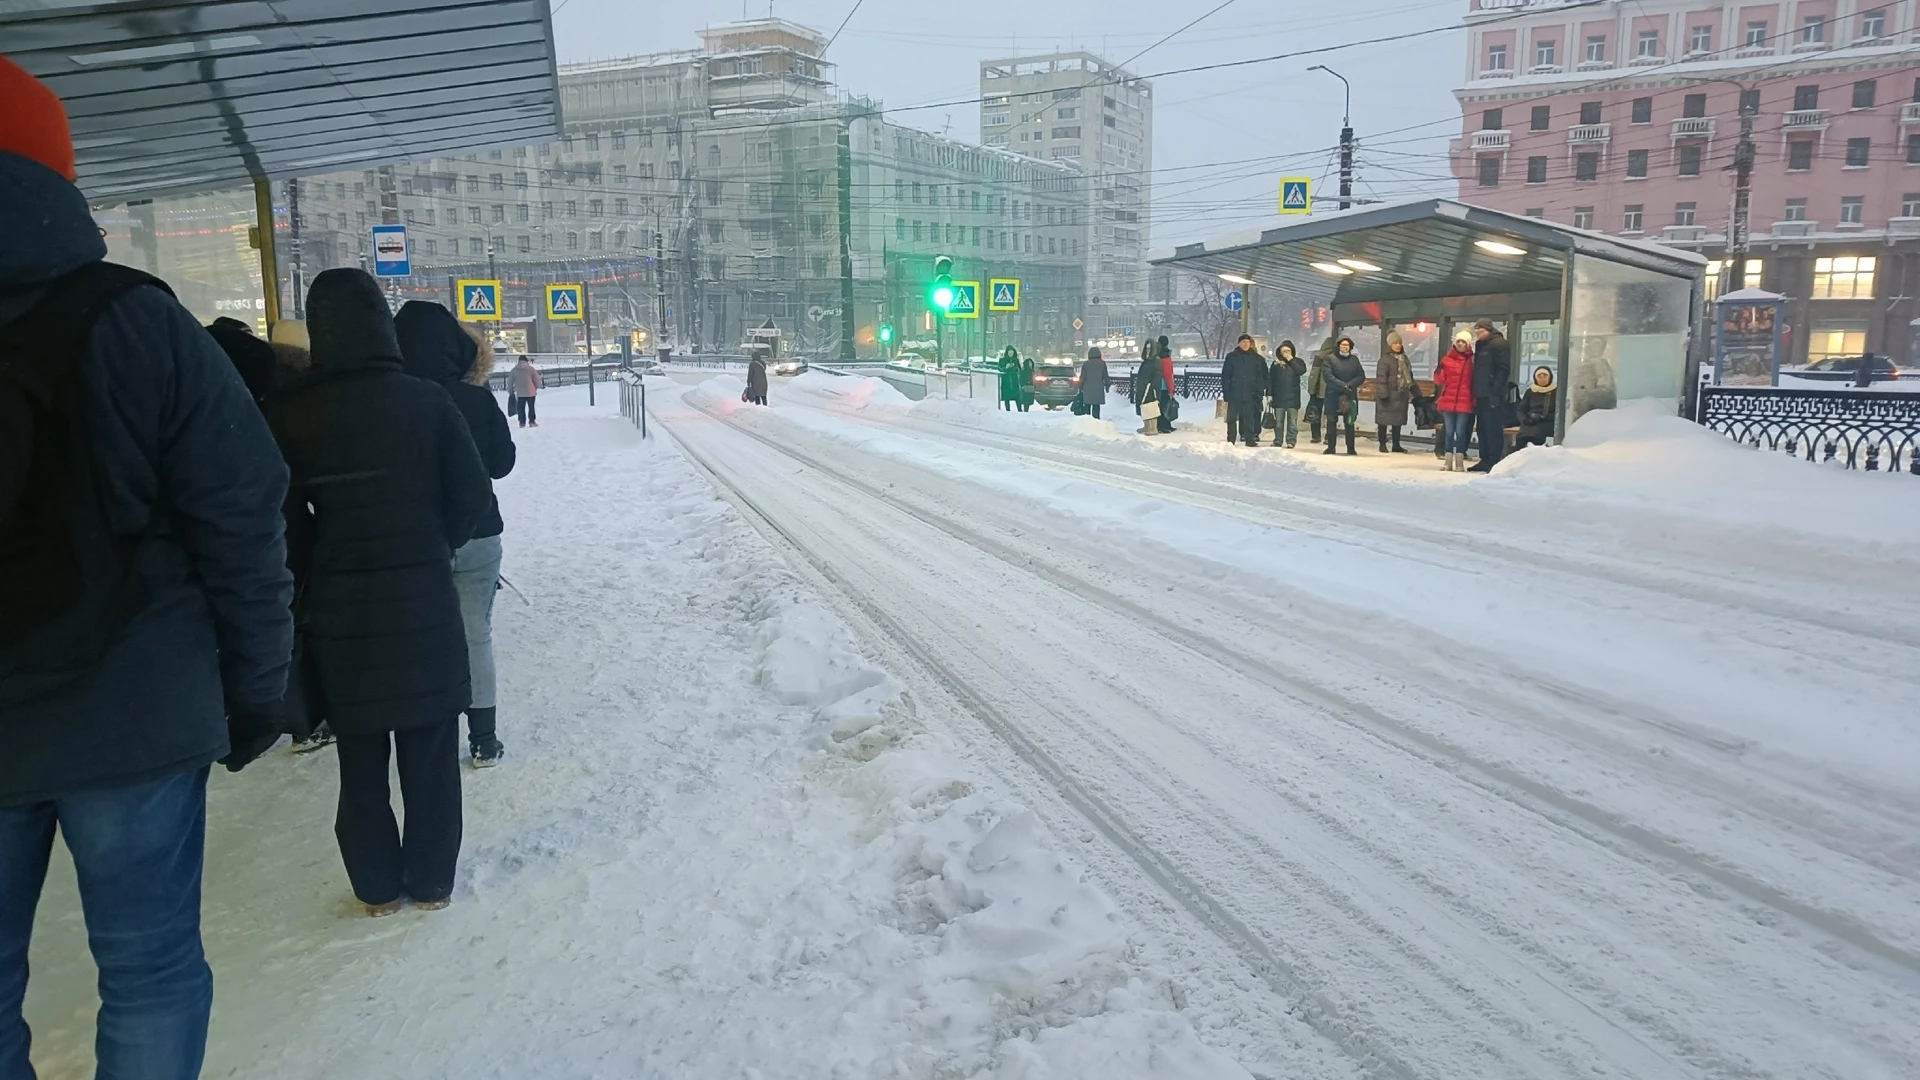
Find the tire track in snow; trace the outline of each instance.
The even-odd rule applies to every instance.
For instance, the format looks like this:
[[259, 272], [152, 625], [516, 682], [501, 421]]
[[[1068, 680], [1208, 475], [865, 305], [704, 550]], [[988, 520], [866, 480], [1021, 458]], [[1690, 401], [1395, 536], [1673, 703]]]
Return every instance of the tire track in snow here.
[[1505, 801], [1576, 832], [1589, 841], [1619, 853], [1654, 858], [1772, 910], [1880, 962], [1920, 975], [1920, 952], [1884, 938], [1851, 917], [1808, 904], [1750, 876], [1690, 850], [1648, 828], [1620, 820], [1598, 806], [1466, 750], [1440, 736], [1406, 725], [1372, 706], [1330, 691], [1302, 673], [1283, 668], [1202, 630], [1176, 622], [1088, 579], [1042, 564], [946, 515], [907, 503], [898, 496], [715, 413], [702, 409], [712, 419], [807, 467], [831, 477], [1009, 565], [1092, 600], [1126, 618], [1154, 626], [1175, 641], [1203, 638], [1210, 656], [1228, 668], [1289, 693], [1323, 710], [1327, 715], [1444, 770]]

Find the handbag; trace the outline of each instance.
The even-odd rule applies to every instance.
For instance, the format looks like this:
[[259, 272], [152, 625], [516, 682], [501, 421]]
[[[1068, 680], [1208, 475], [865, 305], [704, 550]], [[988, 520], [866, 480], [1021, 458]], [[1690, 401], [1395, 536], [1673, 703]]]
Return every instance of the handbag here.
[[1422, 428], [1437, 428], [1442, 426], [1442, 421], [1437, 406], [1435, 398], [1423, 396], [1415, 396], [1413, 400], [1413, 406], [1415, 421], [1415, 426]]
[[1087, 415], [1089, 410], [1084, 400], [1081, 396], [1077, 395], [1070, 404], [1070, 412], [1074, 415]]
[[1262, 422], [1263, 429], [1268, 430], [1276, 430], [1277, 426], [1277, 418], [1275, 413], [1271, 408], [1265, 412]]
[[1151, 421], [1160, 417], [1162, 412], [1160, 400], [1150, 398], [1142, 402], [1140, 408], [1140, 415], [1146, 420]]

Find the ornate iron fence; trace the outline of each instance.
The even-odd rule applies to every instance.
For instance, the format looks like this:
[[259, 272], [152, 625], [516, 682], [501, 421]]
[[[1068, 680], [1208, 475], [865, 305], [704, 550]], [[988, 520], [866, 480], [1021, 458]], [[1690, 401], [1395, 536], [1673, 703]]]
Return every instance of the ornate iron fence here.
[[1701, 389], [1697, 420], [1701, 424], [1746, 444], [1799, 456], [1808, 461], [1843, 462], [1847, 468], [1920, 474], [1920, 394], [1838, 390], [1812, 390], [1707, 386]]

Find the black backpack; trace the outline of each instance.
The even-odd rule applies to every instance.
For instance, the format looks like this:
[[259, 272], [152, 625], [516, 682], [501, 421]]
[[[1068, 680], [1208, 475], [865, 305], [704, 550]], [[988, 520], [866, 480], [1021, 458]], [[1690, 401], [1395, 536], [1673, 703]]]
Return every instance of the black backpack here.
[[127, 624], [144, 608], [149, 596], [135, 559], [162, 516], [157, 509], [145, 530], [131, 535], [114, 531], [107, 509], [107, 490], [94, 447], [90, 397], [82, 366], [96, 319], [119, 297], [140, 285], [167, 286], [143, 272], [114, 264], [93, 261], [52, 282], [16, 316], [0, 324], [0, 710], [52, 694], [86, 676], [104, 660]]

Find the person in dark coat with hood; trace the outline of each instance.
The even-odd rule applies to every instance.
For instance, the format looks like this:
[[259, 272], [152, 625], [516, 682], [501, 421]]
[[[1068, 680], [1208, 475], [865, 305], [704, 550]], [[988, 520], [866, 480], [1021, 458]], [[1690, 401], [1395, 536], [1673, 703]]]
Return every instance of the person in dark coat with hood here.
[[749, 359], [745, 388], [742, 400], [749, 403], [763, 406], [767, 405], [768, 385], [767, 365], [764, 357], [757, 353]]
[[1223, 358], [1221, 373], [1222, 393], [1227, 405], [1226, 426], [1228, 443], [1243, 442], [1250, 447], [1257, 446], [1264, 410], [1264, 402], [1268, 387], [1268, 373], [1266, 359], [1259, 353], [1251, 336], [1244, 334], [1239, 337], [1235, 348]]
[[1531, 445], [1545, 446], [1553, 436], [1557, 421], [1558, 386], [1553, 367], [1548, 364], [1540, 364], [1533, 367], [1527, 390], [1521, 396], [1518, 420], [1519, 430], [1515, 438], [1514, 449], [1518, 450]]
[[[237, 771], [280, 738], [279, 713], [292, 644], [291, 594], [280, 511], [288, 476], [263, 419], [227, 355], [167, 289], [106, 266], [107, 244], [78, 185], [65, 109], [51, 89], [0, 56], [0, 336], [24, 335], [26, 350], [0, 350], [0, 566], [0, 745], [0, 1077], [34, 1076], [21, 1004], [27, 991], [29, 940], [56, 839], [69, 850], [98, 977], [97, 1076], [191, 1078], [201, 1073], [214, 991], [200, 933], [207, 788], [212, 763]], [[143, 595], [100, 626], [112, 636], [93, 647], [36, 657], [35, 647], [80, 643], [58, 629], [78, 610], [60, 578], [33, 572], [56, 564], [72, 531], [52, 526], [67, 492], [28, 485], [34, 477], [83, 475], [68, 462], [42, 472], [37, 418], [51, 413], [82, 422], [97, 507], [87, 515], [121, 537], [138, 538], [125, 563]], [[15, 357], [52, 368], [72, 404], [41, 412], [13, 383]], [[276, 884], [239, 866], [240, 879], [265, 890]], [[77, 916], [64, 900], [56, 918]]]
[[1507, 398], [1511, 380], [1511, 354], [1507, 339], [1486, 319], [1480, 319], [1472, 326], [1475, 339], [1472, 384], [1475, 407], [1475, 425], [1479, 438], [1480, 454], [1478, 462], [1466, 471], [1488, 473], [1504, 454]]
[[1337, 343], [1333, 336], [1328, 336], [1316, 352], [1311, 362], [1307, 378], [1307, 399], [1306, 411], [1312, 442], [1317, 443], [1321, 440], [1322, 417], [1325, 410], [1326, 385], [1325, 370], [1327, 362], [1336, 353]]
[[1360, 390], [1366, 378], [1364, 367], [1353, 351], [1352, 338], [1342, 336], [1337, 341], [1335, 350], [1326, 363], [1324, 371], [1326, 398], [1323, 410], [1327, 421], [1325, 454], [1336, 453], [1336, 439], [1342, 419], [1346, 422], [1346, 453], [1354, 456], [1354, 429]]
[[1021, 362], [1017, 352], [1013, 346], [1007, 346], [999, 362], [998, 373], [998, 397], [1001, 410], [1010, 411], [1020, 407], [1021, 397]]
[[[296, 610], [336, 737], [341, 779], [335, 832], [355, 895], [373, 915], [392, 914], [407, 896], [425, 907], [443, 906], [450, 898], [461, 837], [458, 717], [472, 702], [465, 633], [453, 573], [453, 554], [473, 537], [493, 506], [487, 472], [466, 422], [445, 387], [406, 375], [392, 317], [378, 283], [362, 270], [335, 268], [316, 276], [307, 303], [312, 369], [304, 382], [280, 392], [271, 409], [272, 426], [293, 476], [287, 511], [301, 598]], [[388, 790], [389, 757], [395, 758], [407, 815], [404, 839], [396, 824]]]
[[1098, 419], [1107, 396], [1109, 381], [1108, 368], [1099, 348], [1089, 348], [1086, 359], [1081, 368], [1081, 399], [1091, 417]]
[[[496, 481], [509, 475], [516, 462], [516, 449], [507, 420], [488, 384], [494, 351], [440, 304], [411, 300], [396, 313], [395, 328], [407, 373], [444, 387], [461, 414], [489, 476]], [[469, 758], [476, 767], [490, 767], [500, 762], [504, 750], [497, 733], [497, 704], [491, 618], [503, 557], [503, 524], [497, 500], [489, 491], [488, 508], [468, 541], [453, 552], [453, 577], [460, 604], [472, 690], [467, 710]]]
[[1302, 378], [1306, 371], [1306, 362], [1297, 355], [1294, 343], [1289, 340], [1283, 340], [1276, 351], [1276, 356], [1269, 373], [1269, 392], [1271, 407], [1275, 416], [1275, 433], [1273, 445], [1291, 448], [1297, 444], [1299, 414], [1302, 402]]

